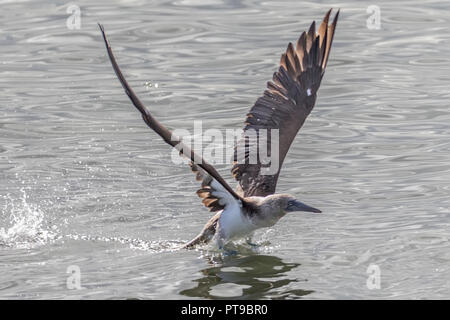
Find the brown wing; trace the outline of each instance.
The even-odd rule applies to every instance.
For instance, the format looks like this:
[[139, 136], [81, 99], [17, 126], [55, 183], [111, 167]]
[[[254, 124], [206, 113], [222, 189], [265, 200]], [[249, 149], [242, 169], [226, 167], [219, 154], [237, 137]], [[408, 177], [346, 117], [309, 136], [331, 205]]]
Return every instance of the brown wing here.
[[156, 120], [138, 98], [124, 77], [118, 65], [114, 56], [110, 45], [106, 37], [103, 26], [99, 24], [110, 60], [114, 70], [126, 93], [134, 105], [140, 112], [145, 123], [159, 135], [162, 137], [165, 142], [180, 151], [180, 153], [196, 163], [201, 168], [207, 173], [207, 175], [213, 178], [211, 183], [217, 183], [216, 190], [222, 187], [227, 194], [236, 200], [243, 200], [225, 181], [215, 169], [215, 168], [205, 161], [201, 156], [197, 154], [181, 141], [181, 139], [173, 135], [172, 132]]
[[[316, 97], [327, 63], [339, 13], [337, 12], [331, 25], [328, 24], [331, 9], [325, 16], [317, 32], [315, 30], [315, 22], [313, 22], [308, 32], [303, 32], [295, 47], [290, 43], [281, 58], [279, 70], [273, 74], [273, 82], [268, 82], [267, 87], [262, 97], [258, 99], [247, 115], [243, 136], [235, 146], [233, 175], [239, 184], [238, 191], [243, 197], [254, 196], [265, 196], [274, 193], [282, 164], [291, 144], [299, 130], [315, 105]], [[279, 134], [278, 155], [278, 161], [274, 162], [273, 157], [277, 155], [275, 151], [271, 152], [271, 136], [275, 135], [273, 129], [277, 129]], [[267, 156], [273, 162], [261, 161], [259, 154], [258, 141], [260, 146], [267, 145]], [[275, 162], [279, 162], [272, 174], [264, 174], [263, 170], [270, 168]]]

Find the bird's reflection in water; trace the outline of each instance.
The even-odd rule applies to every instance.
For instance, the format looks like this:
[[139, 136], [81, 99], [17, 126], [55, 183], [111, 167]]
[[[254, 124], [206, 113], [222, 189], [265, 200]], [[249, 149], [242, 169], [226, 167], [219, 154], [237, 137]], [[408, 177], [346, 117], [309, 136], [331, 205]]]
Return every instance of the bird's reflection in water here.
[[[290, 283], [297, 282], [306, 281], [306, 279], [287, 278], [286, 273], [300, 265], [296, 263], [285, 263], [278, 257], [266, 255], [252, 255], [248, 256], [230, 256], [222, 258], [220, 264], [208, 257], [208, 259], [214, 266], [201, 270], [203, 277], [196, 280], [197, 286], [191, 289], [181, 291], [180, 294], [190, 297], [196, 297], [214, 299], [295, 299], [313, 292], [313, 291], [286, 288]], [[223, 290], [223, 294], [217, 292], [219, 287], [234, 288], [239, 290]]]

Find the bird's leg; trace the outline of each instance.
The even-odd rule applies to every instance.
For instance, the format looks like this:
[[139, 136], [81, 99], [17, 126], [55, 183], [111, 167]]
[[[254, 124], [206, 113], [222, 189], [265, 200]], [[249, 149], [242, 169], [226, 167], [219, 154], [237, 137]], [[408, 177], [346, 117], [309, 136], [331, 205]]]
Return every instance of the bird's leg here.
[[224, 256], [234, 256], [238, 254], [238, 252], [234, 250], [230, 249], [227, 249], [225, 245], [226, 243], [223, 238], [218, 237], [217, 241], [217, 245], [220, 251], [222, 251]]
[[238, 255], [238, 252], [236, 250], [228, 249], [226, 245], [227, 244], [227, 240], [223, 237], [219, 236], [221, 235], [216, 234], [216, 243], [219, 250], [222, 251], [223, 255], [226, 256], [234, 256]]

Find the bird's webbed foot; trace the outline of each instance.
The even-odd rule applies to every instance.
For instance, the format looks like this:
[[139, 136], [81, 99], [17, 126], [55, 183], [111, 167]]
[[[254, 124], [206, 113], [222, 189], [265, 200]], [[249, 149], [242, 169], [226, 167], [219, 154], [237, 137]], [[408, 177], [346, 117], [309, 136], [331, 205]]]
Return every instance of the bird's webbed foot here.
[[246, 244], [247, 244], [253, 248], [257, 248], [261, 246], [260, 245], [252, 242], [252, 241], [251, 237], [247, 237], [246, 240]]
[[226, 256], [236, 256], [238, 255], [238, 251], [230, 249], [225, 249], [224, 247], [223, 251], [223, 255]]

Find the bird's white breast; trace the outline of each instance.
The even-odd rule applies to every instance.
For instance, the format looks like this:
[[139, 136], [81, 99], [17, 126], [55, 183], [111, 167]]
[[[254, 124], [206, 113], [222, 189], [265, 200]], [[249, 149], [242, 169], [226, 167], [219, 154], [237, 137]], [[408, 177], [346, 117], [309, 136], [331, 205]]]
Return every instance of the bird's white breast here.
[[219, 225], [218, 236], [225, 242], [233, 238], [237, 238], [242, 237], [248, 234], [256, 229], [255, 225], [251, 223], [247, 217], [242, 214], [242, 209], [239, 203], [237, 201], [236, 203], [228, 206], [225, 209], [222, 213], [219, 220]]
[[240, 201], [236, 199], [220, 184], [214, 179], [210, 185], [215, 189], [211, 194], [219, 199], [219, 203], [225, 206], [219, 218], [218, 229], [216, 232], [217, 239], [219, 247], [230, 239], [242, 237], [248, 234], [256, 229], [256, 227], [246, 216], [242, 214], [242, 205]]

